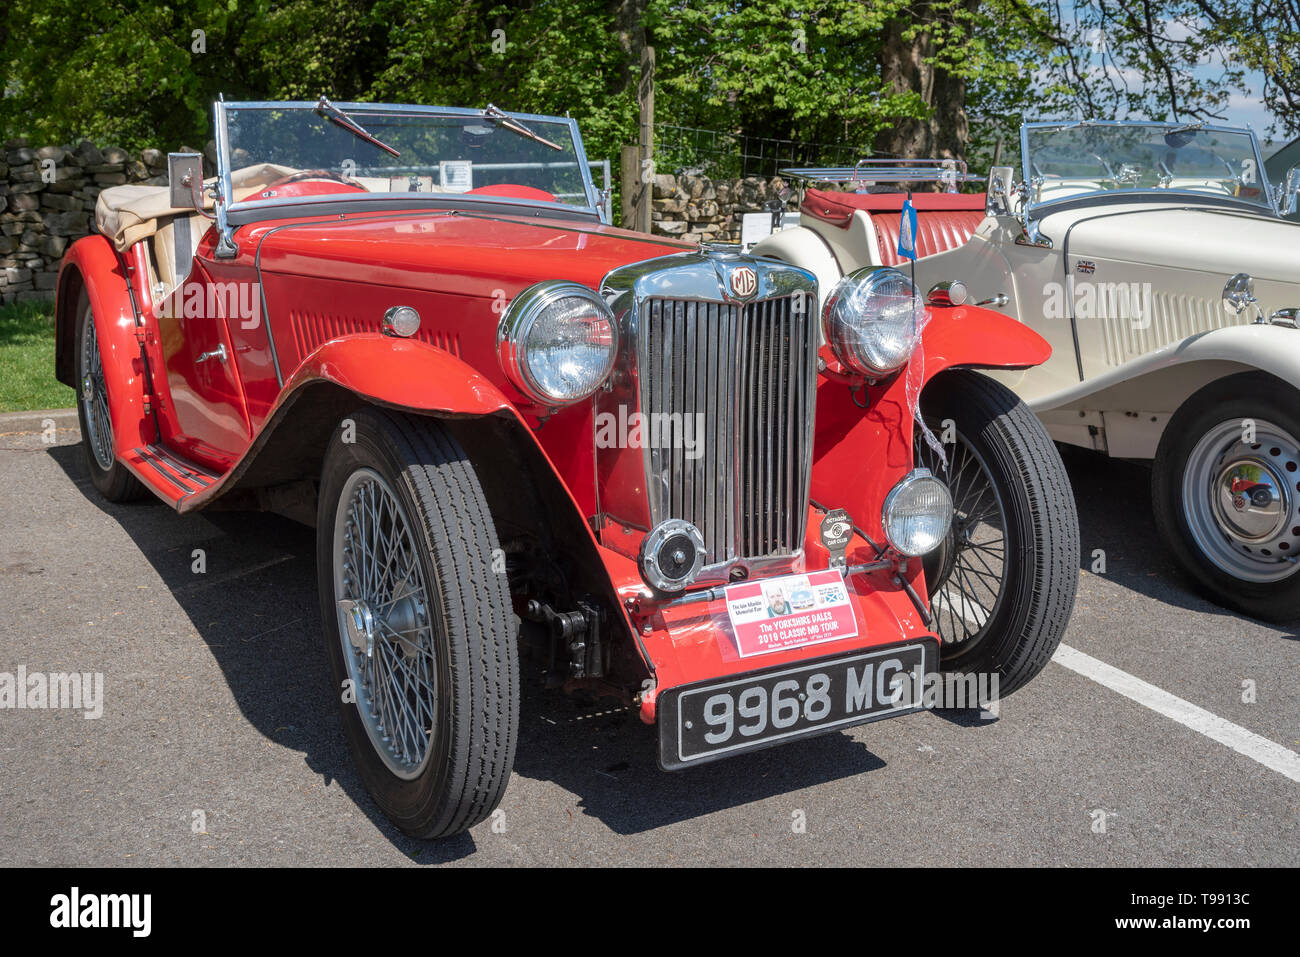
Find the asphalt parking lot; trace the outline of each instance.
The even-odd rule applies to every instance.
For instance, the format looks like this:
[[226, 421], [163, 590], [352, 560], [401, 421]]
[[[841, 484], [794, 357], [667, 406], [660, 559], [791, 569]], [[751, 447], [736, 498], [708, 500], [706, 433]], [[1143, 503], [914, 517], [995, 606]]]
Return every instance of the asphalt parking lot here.
[[[670, 775], [657, 769], [654, 733], [628, 713], [569, 700], [526, 673], [519, 757], [500, 815], [458, 839], [435, 844], [407, 839], [381, 817], [353, 772], [331, 696], [318, 630], [312, 531], [276, 517], [236, 512], [180, 517], [156, 501], [120, 506], [99, 501], [84, 470], [74, 419], [49, 445], [29, 426], [0, 431], [0, 671], [103, 673], [103, 716], [93, 721], [72, 710], [0, 710], [0, 865], [619, 865], [1300, 865], [1300, 624], [1270, 626], [1221, 610], [1191, 592], [1154, 536], [1144, 467], [1079, 453], [1066, 455], [1080, 510], [1084, 568], [1066, 654], [986, 721], [972, 713], [921, 713]], [[203, 549], [207, 571], [194, 574], [194, 549]], [[1105, 573], [1093, 573], [1096, 549], [1104, 551]]]

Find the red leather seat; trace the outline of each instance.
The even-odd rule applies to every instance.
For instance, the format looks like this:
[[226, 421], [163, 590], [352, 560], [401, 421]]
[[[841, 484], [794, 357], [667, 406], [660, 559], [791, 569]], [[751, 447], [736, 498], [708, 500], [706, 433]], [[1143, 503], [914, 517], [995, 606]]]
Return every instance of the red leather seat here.
[[[956, 248], [969, 240], [985, 215], [982, 209], [978, 212], [968, 211], [918, 211], [917, 222], [916, 253], [919, 258]], [[901, 217], [901, 213], [873, 213], [871, 217], [877, 232], [877, 239], [882, 263], [887, 266], [896, 266], [908, 260], [896, 253]]]
[[[899, 192], [883, 193], [844, 193], [807, 189], [801, 209], [803, 213], [841, 228], [847, 228], [855, 211], [862, 210], [868, 212], [876, 229], [881, 262], [893, 267], [905, 260], [896, 253], [902, 206], [907, 195]], [[912, 198], [918, 217], [916, 250], [919, 258], [958, 247], [968, 241], [984, 217], [986, 195], [982, 194], [914, 193]]]

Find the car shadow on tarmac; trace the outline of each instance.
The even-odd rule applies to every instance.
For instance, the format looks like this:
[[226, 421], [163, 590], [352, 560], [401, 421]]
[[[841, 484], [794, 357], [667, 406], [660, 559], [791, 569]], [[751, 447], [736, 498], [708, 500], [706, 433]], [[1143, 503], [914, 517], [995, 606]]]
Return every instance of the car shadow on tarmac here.
[[[180, 516], [154, 500], [119, 506], [102, 501], [89, 481], [80, 448], [56, 445], [49, 453], [83, 494], [128, 533], [143, 559], [150, 563], [210, 649], [246, 719], [269, 740], [303, 753], [306, 764], [328, 784], [336, 782], [401, 854], [421, 864], [462, 859], [477, 850], [471, 834], [436, 843], [409, 838], [392, 826], [373, 803], [354, 771], [330, 692], [328, 667], [322, 647], [315, 578], [314, 531], [284, 518], [260, 513], [210, 512]], [[552, 782], [577, 797], [576, 812], [594, 817], [618, 834], [634, 834], [883, 768], [886, 763], [850, 733], [835, 733], [674, 773], [657, 768], [655, 732], [628, 710], [604, 701], [583, 701], [544, 687], [542, 674], [525, 659], [521, 692], [521, 730], [514, 771], [525, 778]], [[1064, 456], [1074, 484], [1082, 533], [1081, 568], [1091, 569], [1095, 548], [1105, 551], [1107, 578], [1159, 601], [1203, 612], [1230, 614], [1191, 592], [1159, 541], [1150, 517], [1149, 470], [1144, 466], [1067, 448]], [[940, 712], [944, 719], [968, 728], [991, 724], [974, 712]], [[193, 572], [194, 548], [203, 548], [207, 571], [201, 577]], [[861, 781], [863, 801], [872, 800], [873, 775]]]
[[[336, 782], [400, 853], [421, 864], [461, 859], [477, 849], [471, 834], [435, 843], [411, 838], [394, 828], [374, 804], [354, 770], [331, 694], [329, 668], [321, 641], [315, 574], [315, 532], [305, 526], [270, 514], [214, 511], [181, 516], [153, 499], [122, 505], [104, 502], [90, 482], [79, 446], [54, 446], [49, 453], [85, 497], [129, 534], [141, 558], [151, 565], [209, 648], [246, 720], [270, 741], [303, 753], [306, 764], [328, 784]], [[837, 733], [671, 774], [658, 769], [656, 734], [630, 711], [607, 701], [584, 701], [545, 687], [543, 673], [524, 658], [521, 686], [521, 729], [514, 771], [523, 777], [552, 782], [577, 797], [576, 811], [596, 818], [618, 834], [632, 834], [882, 768], [885, 763], [849, 734]], [[194, 573], [195, 549], [203, 549], [204, 574]], [[864, 799], [870, 800], [870, 782], [863, 781]]]

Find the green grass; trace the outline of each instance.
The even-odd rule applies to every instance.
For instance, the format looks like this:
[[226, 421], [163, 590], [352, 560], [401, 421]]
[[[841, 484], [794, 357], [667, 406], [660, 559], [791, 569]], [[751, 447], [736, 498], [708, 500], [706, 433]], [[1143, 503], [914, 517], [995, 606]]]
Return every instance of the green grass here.
[[74, 390], [56, 381], [54, 371], [55, 339], [52, 302], [22, 302], [0, 307], [0, 412], [71, 407], [76, 403]]

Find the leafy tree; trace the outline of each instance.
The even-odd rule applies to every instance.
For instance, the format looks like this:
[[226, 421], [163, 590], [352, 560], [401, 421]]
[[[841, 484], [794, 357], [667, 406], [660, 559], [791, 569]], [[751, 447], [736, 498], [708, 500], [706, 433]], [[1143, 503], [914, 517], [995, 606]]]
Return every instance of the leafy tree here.
[[222, 92], [229, 98], [387, 100], [499, 106], [529, 112], [574, 113], [592, 156], [615, 158], [620, 145], [636, 139], [635, 85], [644, 44], [657, 47], [657, 120], [745, 135], [830, 143], [893, 154], [989, 156], [997, 139], [1013, 144], [1015, 126], [1027, 116], [1231, 118], [1230, 97], [1244, 89], [1248, 70], [1264, 71], [1264, 98], [1285, 134], [1300, 133], [1300, 11], [1295, 0], [827, 0], [216, 0], [11, 0], [0, 28], [0, 137], [22, 134], [43, 142], [86, 138], [130, 147], [196, 145], [210, 137], [210, 103]]
[[1248, 90], [1247, 70], [1262, 72], [1265, 86], [1258, 94], [1277, 120], [1271, 129], [1293, 135], [1300, 129], [1300, 7], [1292, 0], [1082, 0], [1068, 6], [1057, 0], [1002, 0], [1006, 20], [1034, 38], [1044, 56], [1039, 63], [1035, 97], [1061, 114], [1089, 118], [1141, 118], [1233, 121], [1230, 107], [1233, 96]]
[[388, 25], [388, 58], [370, 86], [369, 98], [482, 107], [491, 101], [501, 108], [523, 112], [575, 115], [590, 157], [617, 159], [619, 146], [636, 137], [636, 106], [629, 87], [634, 75], [628, 60], [632, 52], [622, 46], [612, 31], [614, 7], [598, 0], [541, 0], [507, 3], [486, 0], [378, 0], [373, 15]]
[[222, 93], [228, 98], [313, 98], [325, 90], [341, 97], [362, 93], [371, 79], [366, 65], [382, 53], [382, 29], [370, 17], [369, 0], [229, 0], [215, 5], [197, 0], [174, 0], [165, 4], [129, 0], [12, 0], [4, 31], [0, 35], [0, 67], [4, 74], [5, 95], [0, 98], [0, 129], [7, 135], [20, 133], [44, 142], [83, 138], [135, 148], [201, 142], [210, 137], [212, 102]]
[[650, 0], [646, 25], [657, 50], [657, 111], [683, 124], [727, 130], [753, 136], [839, 142], [847, 139], [865, 144], [894, 117], [917, 112], [922, 104], [913, 91], [890, 89], [877, 66], [885, 24], [903, 5], [897, 0], [863, 3], [852, 0], [764, 0], [742, 3], [723, 0]]

